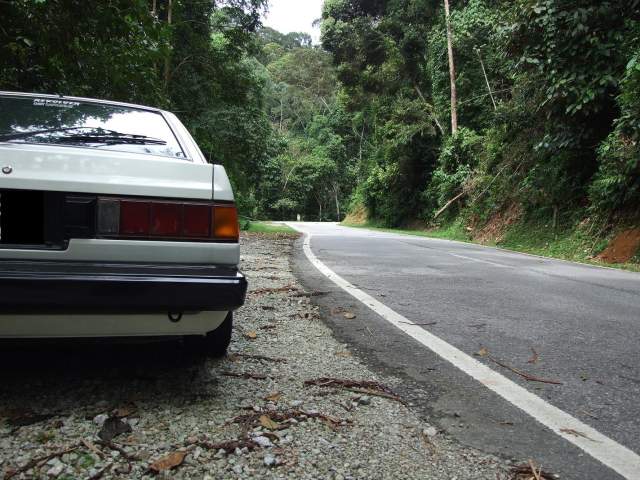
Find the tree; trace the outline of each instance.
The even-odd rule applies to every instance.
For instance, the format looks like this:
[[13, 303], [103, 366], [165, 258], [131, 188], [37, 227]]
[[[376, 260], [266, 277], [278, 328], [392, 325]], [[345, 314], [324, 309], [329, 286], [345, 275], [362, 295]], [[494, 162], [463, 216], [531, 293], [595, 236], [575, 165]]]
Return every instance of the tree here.
[[458, 128], [457, 105], [456, 74], [453, 50], [453, 36], [451, 27], [449, 3], [449, 0], [444, 0], [447, 36], [447, 47], [449, 67], [451, 98], [451, 128], [452, 134], [456, 133]]

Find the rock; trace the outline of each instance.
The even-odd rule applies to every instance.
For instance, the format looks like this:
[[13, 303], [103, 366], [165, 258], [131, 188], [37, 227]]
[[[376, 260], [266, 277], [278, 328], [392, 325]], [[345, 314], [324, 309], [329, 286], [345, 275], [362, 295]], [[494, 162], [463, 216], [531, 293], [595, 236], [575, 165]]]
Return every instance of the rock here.
[[268, 448], [273, 446], [273, 444], [269, 438], [262, 436], [258, 436], [253, 438], [253, 441], [263, 448]]
[[234, 466], [232, 469], [235, 473], [240, 475], [241, 474], [243, 473], [243, 465], [239, 464], [235, 465]]
[[358, 401], [359, 404], [362, 405], [370, 405], [371, 403], [371, 397], [369, 396], [362, 396]]
[[99, 414], [93, 418], [93, 422], [97, 425], [101, 427], [109, 417], [108, 416], [107, 414]]
[[65, 465], [60, 462], [52, 467], [47, 471], [47, 475], [54, 478], [59, 476], [64, 470], [65, 469]]
[[302, 400], [294, 400], [290, 402], [290, 406], [295, 408], [298, 407], [302, 406], [303, 402]]
[[431, 426], [424, 429], [423, 430], [423, 434], [429, 437], [433, 437], [437, 435], [437, 431], [436, 428]]
[[269, 467], [273, 467], [277, 465], [277, 461], [275, 456], [271, 454], [267, 454], [266, 456], [265, 454], [263, 461], [265, 466]]

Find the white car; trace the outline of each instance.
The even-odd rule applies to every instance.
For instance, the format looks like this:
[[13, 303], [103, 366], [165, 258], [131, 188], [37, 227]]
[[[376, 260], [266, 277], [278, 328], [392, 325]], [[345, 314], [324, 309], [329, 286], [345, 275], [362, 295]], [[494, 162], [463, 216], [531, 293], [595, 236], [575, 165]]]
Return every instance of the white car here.
[[224, 355], [231, 337], [232, 312], [244, 303], [247, 283], [238, 269], [239, 257], [238, 216], [230, 183], [223, 166], [209, 164], [191, 136], [175, 115], [155, 108], [93, 99], [33, 94], [0, 92], [0, 338], [186, 336], [214, 357]]

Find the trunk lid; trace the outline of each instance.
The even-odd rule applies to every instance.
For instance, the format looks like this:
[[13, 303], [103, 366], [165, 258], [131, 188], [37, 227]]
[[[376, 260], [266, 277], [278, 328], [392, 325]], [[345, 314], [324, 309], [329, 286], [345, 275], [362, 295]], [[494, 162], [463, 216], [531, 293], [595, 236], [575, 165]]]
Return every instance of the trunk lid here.
[[197, 163], [184, 159], [177, 159], [152, 155], [77, 147], [44, 145], [0, 144], [0, 189], [9, 189], [82, 193], [209, 200], [213, 198], [213, 166], [209, 164]]

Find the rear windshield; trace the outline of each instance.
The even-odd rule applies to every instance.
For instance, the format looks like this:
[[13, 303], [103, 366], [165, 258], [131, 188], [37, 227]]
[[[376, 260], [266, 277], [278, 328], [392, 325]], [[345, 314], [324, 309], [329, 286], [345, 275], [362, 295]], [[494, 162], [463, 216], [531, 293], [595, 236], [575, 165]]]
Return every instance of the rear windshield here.
[[37, 97], [22, 97], [0, 96], [0, 142], [42, 144], [49, 144], [139, 153], [185, 159], [185, 155], [172, 131], [162, 115], [156, 112], [128, 107], [72, 100]]

